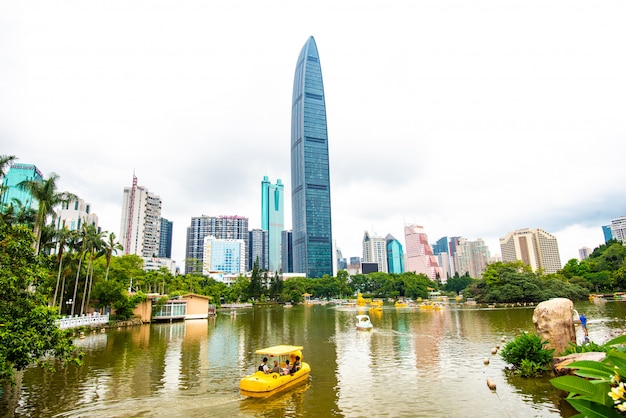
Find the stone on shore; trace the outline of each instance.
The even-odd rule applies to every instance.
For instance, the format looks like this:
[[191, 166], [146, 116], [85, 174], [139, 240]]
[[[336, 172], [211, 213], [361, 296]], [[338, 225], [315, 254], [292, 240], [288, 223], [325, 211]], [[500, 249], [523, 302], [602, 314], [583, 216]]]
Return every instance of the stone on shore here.
[[542, 340], [547, 341], [546, 349], [554, 349], [554, 356], [557, 356], [564, 351], [570, 343], [576, 344], [576, 336], [573, 318], [574, 303], [570, 300], [565, 298], [555, 298], [540, 303], [535, 309], [533, 315], [533, 322], [537, 333], [541, 336]]

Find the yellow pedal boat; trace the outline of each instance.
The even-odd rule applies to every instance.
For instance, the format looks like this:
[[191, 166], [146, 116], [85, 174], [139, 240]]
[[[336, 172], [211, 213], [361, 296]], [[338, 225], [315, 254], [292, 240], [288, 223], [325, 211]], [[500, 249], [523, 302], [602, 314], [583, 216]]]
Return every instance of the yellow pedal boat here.
[[[259, 363], [262, 358], [267, 357], [268, 361], [267, 363], [271, 370], [275, 360], [277, 360], [282, 372], [272, 372], [268, 373], [258, 370], [240, 380], [240, 393], [245, 396], [254, 397], [267, 397], [296, 385], [307, 380], [310, 372], [310, 367], [308, 363], [302, 361], [303, 357], [302, 352], [303, 346], [281, 345], [269, 347], [258, 350], [254, 353], [259, 357]], [[300, 357], [300, 369], [292, 373], [284, 373], [288, 359], [291, 365], [296, 364], [296, 357]]]

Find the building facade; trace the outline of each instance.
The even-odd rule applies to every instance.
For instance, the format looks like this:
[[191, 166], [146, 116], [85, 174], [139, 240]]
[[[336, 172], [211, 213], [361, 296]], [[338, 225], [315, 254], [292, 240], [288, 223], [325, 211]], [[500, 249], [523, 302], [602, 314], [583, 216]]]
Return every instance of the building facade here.
[[277, 179], [277, 183], [273, 186], [266, 175], [262, 182], [262, 202], [261, 229], [268, 232], [268, 267], [265, 269], [276, 273], [281, 270], [281, 235], [284, 228], [284, 186], [281, 179]]
[[579, 258], [580, 261], [587, 259], [593, 252], [593, 250], [591, 248], [587, 247], [583, 247], [578, 250]]
[[612, 219], [610, 227], [612, 240], [613, 238], [623, 243], [626, 243], [626, 215]]
[[363, 262], [368, 263], [376, 263], [378, 266], [377, 271], [388, 273], [386, 240], [381, 237], [372, 237], [367, 230], [364, 233], [362, 245], [363, 251]]
[[137, 185], [137, 176], [133, 176], [133, 182], [131, 187], [124, 188], [123, 195], [119, 241], [124, 248], [123, 254], [134, 254], [143, 257], [158, 257], [160, 240], [161, 214], [161, 200], [159, 196], [149, 192], [147, 188]]
[[293, 273], [293, 264], [292, 241], [292, 230], [285, 230], [281, 232], [281, 257], [282, 273]]
[[405, 270], [404, 265], [404, 252], [401, 243], [390, 234], [385, 237], [386, 248], [387, 252], [387, 259], [388, 273], [402, 274]]
[[3, 214], [8, 206], [13, 205], [15, 212], [19, 210], [21, 205], [22, 208], [37, 210], [38, 206], [38, 202], [34, 200], [30, 192], [21, 188], [19, 184], [25, 181], [43, 181], [43, 175], [35, 165], [31, 164], [25, 164], [13, 163], [6, 174], [2, 179], [1, 209]]
[[238, 274], [245, 274], [247, 265], [246, 256], [246, 244], [244, 240], [240, 239], [219, 239], [211, 235], [204, 237], [202, 274], [208, 276], [213, 273]]
[[424, 274], [431, 280], [436, 280], [441, 277], [441, 271], [439, 267], [437, 258], [433, 253], [426, 234], [423, 227], [416, 225], [406, 225], [404, 228], [405, 235], [406, 257], [406, 271], [418, 274]]
[[84, 225], [92, 225], [98, 230], [98, 218], [96, 214], [92, 212], [90, 204], [85, 202], [83, 199], [79, 198], [70, 202], [63, 202], [58, 210], [56, 210], [55, 228], [60, 229], [66, 228], [71, 231], [78, 230]]
[[456, 253], [454, 257], [454, 263], [458, 273], [461, 277], [467, 273], [471, 278], [481, 278], [483, 273], [487, 268], [490, 258], [490, 253], [488, 248], [484, 241], [480, 238], [475, 241], [470, 241], [464, 238], [460, 238], [456, 247]]
[[[201, 273], [203, 269], [204, 247], [204, 237], [211, 235], [218, 239], [240, 239], [244, 241], [245, 245], [245, 256], [244, 261], [247, 261], [249, 233], [248, 224], [248, 218], [240, 216], [221, 216], [217, 217], [211, 216], [203, 215], [199, 217], [192, 217], [191, 224], [187, 229], [186, 246], [185, 274], [194, 273]], [[251, 265], [246, 268], [250, 269]]]
[[302, 49], [298, 58], [295, 73], [292, 100], [291, 139], [291, 178], [293, 245], [293, 272], [306, 273], [307, 277], [316, 278], [322, 277], [326, 274], [333, 276], [333, 264], [330, 183], [327, 126], [324, 90], [319, 56], [314, 38], [310, 37]]
[[248, 265], [253, 267], [255, 262], [258, 260], [258, 265], [260, 270], [267, 271], [269, 270], [269, 234], [267, 230], [258, 229], [254, 229], [249, 231], [249, 246], [248, 255], [249, 253]]
[[557, 241], [556, 237], [541, 229], [537, 229], [525, 228], [508, 233], [505, 237], [500, 238], [500, 245], [502, 253], [502, 261], [506, 263], [520, 260], [534, 271], [538, 269], [542, 269], [544, 273], [555, 273], [562, 268]]
[[161, 217], [160, 241], [159, 248], [159, 258], [171, 259], [172, 238], [173, 230], [173, 222]]

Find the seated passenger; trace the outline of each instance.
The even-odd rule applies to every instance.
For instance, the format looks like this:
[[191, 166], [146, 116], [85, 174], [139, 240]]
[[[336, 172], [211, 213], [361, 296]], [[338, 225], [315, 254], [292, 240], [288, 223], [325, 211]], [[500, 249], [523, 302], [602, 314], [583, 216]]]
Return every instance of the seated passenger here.
[[269, 371], [269, 366], [267, 365], [267, 361], [268, 361], [267, 357], [264, 357], [262, 362], [259, 366], [257, 370], [262, 371], [267, 374], [270, 370]]
[[290, 363], [288, 359], [286, 361], [286, 367], [282, 369], [281, 374], [284, 375], [288, 375], [290, 372]]
[[272, 372], [275, 373], [280, 373], [281, 369], [277, 360], [274, 361], [274, 367], [273, 365]]
[[297, 356], [295, 357], [295, 361], [291, 368], [290, 373], [293, 374], [299, 370], [300, 370], [301, 367], [300, 358], [301, 357]]

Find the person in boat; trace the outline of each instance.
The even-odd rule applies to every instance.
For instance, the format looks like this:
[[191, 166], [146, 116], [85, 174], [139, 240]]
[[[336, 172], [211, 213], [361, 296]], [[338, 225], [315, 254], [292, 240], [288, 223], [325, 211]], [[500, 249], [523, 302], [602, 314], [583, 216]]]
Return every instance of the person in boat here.
[[267, 365], [267, 361], [268, 361], [267, 357], [264, 357], [261, 364], [259, 365], [258, 370], [261, 371], [262, 371], [267, 374], [270, 370], [269, 371], [269, 366]]
[[295, 359], [295, 361], [292, 366], [291, 369], [290, 373], [293, 374], [299, 370], [300, 370], [301, 366], [300, 360], [300, 356], [296, 356]]
[[280, 373], [281, 371], [281, 369], [277, 360], [274, 360], [274, 365], [272, 369], [272, 372], [275, 373]]
[[290, 362], [287, 358], [286, 363], [286, 367], [282, 369], [281, 373], [282, 375], [286, 375], [290, 374]]

